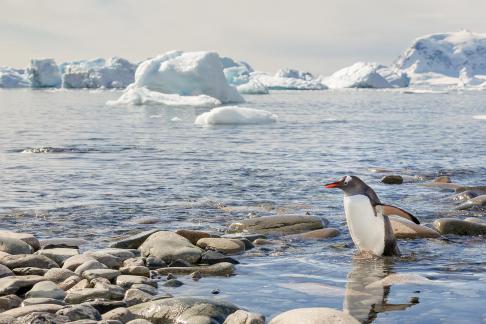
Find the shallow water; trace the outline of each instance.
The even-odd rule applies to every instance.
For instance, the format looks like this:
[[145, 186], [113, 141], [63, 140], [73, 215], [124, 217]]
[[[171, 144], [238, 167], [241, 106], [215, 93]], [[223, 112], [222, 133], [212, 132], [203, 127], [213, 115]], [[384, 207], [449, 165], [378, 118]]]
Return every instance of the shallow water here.
[[[380, 323], [414, 323], [418, 322], [471, 323], [486, 321], [484, 302], [486, 295], [486, 245], [483, 238], [451, 237], [447, 239], [399, 241], [404, 257], [391, 260], [357, 258], [344, 222], [341, 192], [323, 189], [322, 183], [350, 173], [359, 175], [376, 190], [382, 201], [398, 205], [414, 213], [426, 224], [439, 217], [483, 216], [481, 211], [455, 211], [449, 192], [423, 187], [419, 183], [390, 186], [379, 183], [381, 175], [369, 172], [369, 167], [379, 167], [428, 176], [450, 175], [455, 182], [473, 185], [486, 183], [486, 123], [471, 116], [485, 114], [486, 93], [409, 94], [379, 91], [276, 92], [266, 96], [248, 96], [246, 106], [268, 110], [279, 116], [279, 122], [271, 125], [202, 127], [193, 124], [194, 118], [206, 109], [149, 107], [106, 107], [104, 103], [119, 96], [119, 92], [0, 90], [0, 212], [3, 228], [31, 232], [40, 237], [83, 237], [91, 242], [86, 248], [103, 247], [120, 235], [156, 226], [167, 229], [188, 228], [223, 231], [232, 221], [254, 215], [309, 213], [325, 218], [343, 233], [338, 237], [324, 242], [292, 242], [284, 246], [269, 246], [238, 257], [242, 264], [237, 267], [237, 275], [230, 278], [205, 278], [196, 283], [184, 278], [185, 286], [169, 290], [175, 295], [194, 295], [211, 296], [211, 289], [220, 289], [221, 293], [213, 298], [223, 298], [270, 317], [291, 308], [324, 306], [350, 310], [358, 319]], [[432, 279], [428, 284], [402, 284], [384, 288], [366, 286], [390, 273], [413, 273]], [[161, 219], [160, 225], [139, 225], [135, 219], [148, 216]]]

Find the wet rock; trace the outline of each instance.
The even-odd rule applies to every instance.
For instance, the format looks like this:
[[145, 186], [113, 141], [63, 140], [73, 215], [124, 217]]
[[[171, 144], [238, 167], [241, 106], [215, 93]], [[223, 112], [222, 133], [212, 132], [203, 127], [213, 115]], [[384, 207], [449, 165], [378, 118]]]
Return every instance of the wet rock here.
[[452, 218], [442, 218], [434, 221], [434, 226], [440, 233], [444, 235], [449, 234], [474, 236], [475, 235], [486, 235], [486, 225]]
[[25, 292], [29, 290], [37, 283], [45, 280], [45, 278], [41, 276], [35, 276], [32, 275], [28, 276], [11, 276], [0, 279], [0, 295], [6, 295], [19, 293], [20, 294]]
[[281, 235], [290, 234], [297, 234], [323, 228], [323, 222], [319, 217], [311, 216], [303, 216], [291, 215], [289, 216], [268, 216], [252, 218], [239, 221], [230, 225], [230, 230], [235, 231], [247, 231], [252, 233]]
[[29, 233], [18, 233], [9, 231], [1, 230], [0, 231], [0, 238], [6, 237], [20, 240], [26, 243], [31, 246], [34, 251], [38, 250], [40, 248], [40, 244], [37, 238], [33, 235]]
[[138, 250], [132, 250], [116, 248], [109, 248], [107, 249], [103, 249], [95, 251], [91, 251], [85, 252], [85, 254], [90, 255], [93, 253], [105, 253], [113, 256], [117, 258], [122, 262], [123, 262], [128, 259], [133, 258], [136, 256], [134, 252], [138, 254]]
[[399, 175], [387, 175], [383, 177], [382, 176], [381, 182], [385, 184], [402, 184], [404, 181], [403, 177]]
[[367, 289], [372, 288], [378, 288], [395, 285], [406, 284], [433, 284], [434, 282], [427, 278], [417, 274], [409, 273], [404, 274], [391, 274], [366, 286]]
[[182, 230], [177, 230], [176, 233], [177, 234], [185, 238], [190, 241], [193, 245], [196, 245], [198, 241], [199, 240], [203, 238], [208, 238], [212, 236], [208, 233], [200, 231], [191, 230], [187, 230], [181, 229]]
[[46, 239], [40, 240], [40, 244], [41, 248], [49, 249], [56, 248], [64, 248], [79, 249], [79, 247], [89, 242], [85, 240], [77, 238], [52, 238], [50, 239]]
[[147, 293], [151, 295], [156, 295], [158, 292], [156, 287], [150, 285], [144, 284], [132, 284], [131, 288], [129, 289], [137, 289]]
[[164, 231], [160, 231], [151, 235], [139, 248], [144, 257], [153, 256], [157, 257], [168, 263], [177, 259], [181, 259], [191, 263], [197, 263], [200, 259], [203, 252], [201, 249], [193, 245], [190, 241], [179, 235], [172, 232]]
[[168, 266], [169, 267], [188, 267], [192, 266], [192, 264], [184, 260], [178, 259], [177, 260], [173, 260]]
[[155, 323], [223, 323], [227, 316], [239, 309], [236, 305], [219, 300], [197, 298], [185, 297], [177, 297], [153, 301], [129, 307], [129, 310], [136, 315]]
[[74, 269], [75, 274], [79, 275], [80, 277], [85, 271], [89, 270], [102, 269], [107, 269], [108, 267], [102, 263], [98, 261], [93, 259], [85, 262], [77, 267], [75, 271]]
[[13, 294], [9, 294], [11, 295], [1, 296], [0, 299], [0, 313], [20, 306], [22, 302], [21, 298]]
[[79, 254], [79, 251], [77, 249], [63, 248], [55, 248], [53, 249], [42, 249], [36, 252], [36, 254], [45, 256], [56, 262], [59, 266], [62, 266], [65, 260], [69, 259], [71, 257]]
[[59, 315], [68, 317], [70, 321], [74, 321], [86, 319], [95, 320], [102, 320], [100, 313], [93, 306], [85, 304], [80, 305], [75, 305], [67, 306], [57, 311], [55, 315]]
[[65, 302], [62, 300], [51, 298], [40, 297], [36, 297], [34, 298], [29, 298], [25, 299], [22, 303], [22, 306], [29, 306], [43, 304], [53, 304], [65, 306]]
[[70, 271], [75, 271], [79, 266], [88, 261], [91, 261], [96, 260], [91, 256], [83, 254], [79, 254], [81, 255], [75, 255], [64, 261], [62, 268], [72, 270]]
[[103, 314], [114, 309], [121, 307], [127, 307], [126, 303], [123, 301], [112, 301], [100, 299], [97, 299], [97, 300], [86, 302], [83, 304], [89, 305], [93, 307], [101, 313], [99, 314]]
[[172, 273], [180, 275], [187, 275], [192, 273], [196, 271], [200, 272], [204, 276], [228, 276], [234, 273], [235, 268], [233, 264], [227, 262], [218, 263], [213, 265], [207, 266], [183, 267], [175, 268], [177, 267], [171, 268], [163, 268], [156, 270], [162, 275], [167, 275], [168, 273]]
[[146, 266], [151, 270], [160, 268], [165, 267], [167, 266], [166, 262], [161, 259], [158, 257], [151, 256], [146, 258]]
[[190, 277], [193, 279], [191, 280], [198, 281], [202, 278], [202, 274], [198, 271], [196, 271], [192, 273], [191, 272]]
[[78, 277], [77, 276], [73, 271], [66, 269], [57, 268], [54, 268], [47, 270], [44, 275], [45, 279], [56, 283], [60, 283], [67, 279], [68, 278], [74, 276]]
[[229, 234], [225, 234], [222, 236], [223, 238], [238, 239], [243, 241], [246, 240], [250, 241], [252, 244], [255, 240], [260, 239], [266, 239], [267, 237], [266, 235], [260, 234], [240, 233], [227, 233]]
[[97, 252], [84, 253], [87, 255], [93, 258], [106, 266], [111, 269], [117, 269], [121, 266], [122, 262], [119, 258], [113, 255], [107, 253], [96, 251]]
[[15, 324], [19, 323], [26, 324], [63, 324], [69, 321], [69, 319], [65, 317], [53, 314], [46, 312], [34, 312], [17, 318]]
[[202, 264], [206, 264], [211, 265], [223, 262], [228, 262], [234, 264], [239, 264], [239, 261], [236, 260], [219, 252], [210, 250], [203, 253], [200, 263]]
[[81, 281], [81, 278], [77, 276], [72, 276], [59, 283], [58, 286], [65, 291], [69, 290]]
[[43, 276], [48, 270], [49, 269], [45, 269], [33, 267], [25, 267], [21, 268], [16, 268], [12, 269], [12, 272], [16, 275], [20, 275], [18, 276], [25, 275], [36, 275]]
[[138, 249], [142, 243], [144, 243], [147, 238], [153, 234], [159, 231], [158, 229], [154, 229], [154, 230], [145, 231], [140, 233], [118, 241], [111, 244], [110, 245], [111, 248], [134, 249]]
[[355, 318], [348, 314], [336, 309], [320, 307], [321, 308], [303, 308], [290, 310], [280, 314], [273, 318], [268, 324], [284, 324], [307, 323], [322, 323], [345, 324], [360, 324]]
[[130, 321], [125, 324], [150, 324], [152, 323], [148, 321], [143, 319], [137, 319]]
[[53, 304], [39, 304], [35, 305], [16, 308], [6, 311], [2, 314], [11, 316], [15, 318], [21, 317], [29, 314], [35, 312], [42, 312], [54, 314], [55, 313], [60, 309], [61, 309], [66, 306], [64, 306]]
[[161, 219], [160, 218], [152, 217], [141, 217], [133, 219], [133, 222], [137, 224], [144, 224], [146, 225], [160, 223], [161, 221]]
[[44, 281], [37, 283], [33, 286], [31, 290], [26, 293], [26, 298], [47, 298], [58, 299], [63, 300], [66, 294], [65, 291], [59, 288], [54, 282], [50, 281]]
[[463, 220], [466, 220], [464, 221], [475, 223], [481, 224], [485, 224], [486, 226], [486, 221], [485, 221], [482, 219], [474, 217], [469, 217]]
[[287, 239], [300, 240], [323, 240], [334, 237], [338, 236], [340, 234], [339, 230], [338, 230], [334, 228], [325, 228], [323, 229], [315, 230], [300, 234], [299, 234], [290, 235], [283, 237]]
[[150, 301], [154, 298], [153, 295], [138, 289], [133, 289], [133, 288], [127, 290], [124, 297], [124, 301], [128, 306], [132, 306], [137, 304], [144, 303]]
[[265, 317], [262, 315], [257, 313], [253, 313], [242, 310], [237, 310], [237, 311], [229, 315], [224, 322], [224, 324], [265, 324]]
[[211, 289], [211, 294], [212, 294], [216, 295], [220, 293], [220, 290], [218, 289], [213, 289], [212, 291]]
[[403, 218], [393, 217], [393, 216], [389, 218], [390, 220], [395, 237], [401, 239], [406, 239], [429, 238], [435, 238], [440, 237], [440, 233], [435, 230], [415, 223]]
[[179, 287], [183, 285], [184, 285], [184, 283], [176, 279], [169, 279], [171, 280], [167, 280], [163, 285], [165, 287], [170, 287], [174, 288]]
[[157, 282], [154, 281], [148, 278], [143, 276], [125, 275], [119, 275], [116, 280], [116, 284], [123, 288], [128, 289], [134, 284], [145, 284], [157, 287]]
[[14, 272], [7, 267], [2, 264], [0, 264], [0, 278], [8, 277], [9, 276], [13, 276], [14, 274]]
[[431, 182], [423, 185], [430, 187], [435, 187], [443, 189], [454, 190], [454, 191], [459, 188], [463, 187], [463, 186], [459, 184], [451, 183], [450, 177], [446, 176], [440, 176], [435, 179]]
[[123, 261], [123, 267], [140, 266], [145, 266], [145, 258], [141, 257], [137, 257], [133, 258], [130, 258]]
[[136, 319], [136, 316], [126, 308], [122, 307], [120, 307], [112, 310], [102, 315], [102, 319], [105, 320], [116, 320], [122, 322], [120, 323], [125, 323], [130, 321]]
[[112, 300], [122, 300], [124, 297], [125, 293], [125, 289], [119, 286], [108, 283], [97, 282], [94, 286], [94, 288], [98, 288], [107, 289], [109, 292], [111, 301]]
[[57, 268], [59, 267], [56, 262], [47, 257], [42, 255], [22, 254], [16, 255], [10, 255], [4, 256], [0, 258], [0, 263], [6, 266], [11, 269], [17, 268], [32, 267], [42, 268], [44, 269]]
[[105, 288], [86, 288], [78, 290], [69, 290], [67, 295], [64, 301], [69, 304], [79, 304], [87, 301], [92, 300], [99, 298], [100, 299], [113, 300], [120, 300], [119, 295], [112, 295], [109, 289]]
[[284, 242], [277, 240], [262, 239], [258, 239], [254, 241], [254, 244], [258, 246], [265, 245], [272, 245], [281, 244]]
[[97, 277], [90, 280], [88, 279], [90, 282], [90, 286], [93, 287], [94, 287], [98, 284], [111, 284], [110, 280], [107, 279], [102, 277]]
[[87, 288], [92, 288], [91, 284], [90, 283], [87, 279], [82, 279], [68, 290], [70, 292], [81, 290]]
[[472, 198], [456, 207], [457, 210], [461, 210], [478, 209], [484, 207], [486, 207], [486, 195], [481, 195], [476, 197]]
[[121, 274], [132, 275], [136, 275], [141, 276], [150, 277], [150, 269], [144, 266], [131, 266], [129, 267], [123, 267], [119, 269]]
[[86, 279], [91, 280], [95, 278], [104, 278], [111, 281], [112, 280], [116, 278], [121, 273], [117, 270], [109, 269], [90, 269], [92, 270], [88, 270], [84, 271], [82, 276]]
[[197, 241], [197, 246], [203, 249], [215, 250], [228, 255], [241, 253], [245, 251], [245, 247], [244, 243], [240, 240], [223, 238], [203, 238]]
[[33, 248], [28, 244], [21, 240], [11, 237], [5, 237], [0, 235], [0, 251], [5, 252], [11, 254], [29, 254], [33, 252]]
[[473, 191], [469, 190], [462, 192], [456, 194], [451, 197], [453, 199], [451, 200], [462, 201], [466, 201], [472, 198], [474, 198], [478, 196], [478, 194]]
[[478, 195], [486, 195], [486, 186], [461, 186], [455, 189], [456, 193], [461, 193], [467, 191], [472, 191], [476, 193]]

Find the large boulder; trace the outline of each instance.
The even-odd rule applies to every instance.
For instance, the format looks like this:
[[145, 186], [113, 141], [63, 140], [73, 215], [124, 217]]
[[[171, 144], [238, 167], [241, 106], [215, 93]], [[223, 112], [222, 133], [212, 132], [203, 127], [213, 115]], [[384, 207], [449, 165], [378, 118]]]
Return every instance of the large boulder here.
[[475, 235], [486, 235], [486, 224], [477, 223], [458, 219], [450, 218], [444, 218], [434, 221], [434, 226], [440, 233], [444, 235], [449, 234], [474, 236]]
[[323, 220], [315, 216], [310, 216], [291, 215], [287, 216], [267, 216], [241, 220], [230, 225], [230, 231], [245, 231], [253, 233], [266, 234], [296, 234], [324, 228], [323, 227]]
[[9, 277], [7, 276], [12, 276], [15, 274], [9, 268], [4, 265], [0, 264], [0, 278]]
[[52, 249], [43, 249], [36, 252], [36, 254], [46, 256], [57, 263], [60, 267], [61, 266], [63, 265], [65, 260], [69, 259], [71, 257], [79, 254], [79, 251], [77, 249], [65, 248], [54, 248]]
[[33, 252], [33, 250], [31, 246], [23, 241], [19, 239], [11, 237], [4, 236], [0, 234], [0, 251], [5, 252], [11, 254], [29, 254]]
[[237, 310], [237, 311], [229, 315], [226, 319], [224, 323], [225, 324], [265, 324], [265, 317], [261, 314], [256, 313], [252, 313], [242, 310]]
[[[0, 313], [4, 312], [4, 311], [15, 308], [20, 306], [22, 302], [21, 298], [13, 294], [12, 294], [0, 297]], [[1, 320], [0, 323], [2, 323]]]
[[150, 236], [155, 233], [159, 231], [161, 231], [157, 229], [153, 229], [155, 230], [150, 230], [142, 232], [137, 234], [120, 240], [112, 243], [110, 245], [111, 248], [134, 249], [138, 249], [143, 242]]
[[173, 267], [161, 268], [157, 270], [159, 274], [163, 275], [167, 275], [170, 273], [175, 274], [186, 275], [190, 274], [194, 272], [198, 272], [204, 276], [228, 276], [234, 273], [235, 269], [234, 264], [226, 262], [219, 263], [207, 266], [182, 267]]
[[223, 323], [228, 315], [240, 309], [235, 305], [219, 300], [215, 300], [187, 297], [177, 297], [153, 301], [129, 307], [129, 310], [136, 315], [148, 320], [153, 323]]
[[18, 239], [23, 241], [31, 246], [34, 250], [38, 250], [40, 247], [40, 243], [38, 239], [33, 235], [29, 233], [20, 233], [2, 230], [0, 230], [0, 237], [8, 237]]
[[67, 294], [61, 289], [52, 281], [43, 281], [37, 283], [33, 286], [31, 290], [26, 293], [26, 298], [47, 298], [58, 299], [62, 300]]
[[144, 257], [153, 256], [157, 257], [168, 263], [180, 259], [184, 260], [191, 263], [197, 263], [201, 258], [203, 250], [195, 246], [187, 239], [175, 233], [166, 231], [160, 231], [151, 235], [139, 248]]
[[0, 279], [0, 295], [4, 295], [13, 294], [20, 292], [25, 292], [29, 290], [37, 283], [45, 280], [45, 278], [41, 276], [29, 275], [31, 276], [11, 276]]
[[94, 320], [96, 321], [101, 320], [101, 316], [98, 310], [92, 306], [85, 304], [80, 305], [71, 305], [63, 308], [57, 311], [55, 315], [66, 316], [70, 321], [87, 320]]
[[216, 250], [220, 252], [228, 255], [241, 253], [245, 251], [245, 245], [242, 241], [237, 239], [221, 238], [202, 238], [197, 241], [197, 246], [203, 249]]
[[59, 267], [56, 262], [45, 256], [41, 255], [21, 254], [16, 255], [7, 255], [0, 258], [0, 263], [10, 268], [10, 269], [31, 267], [44, 269], [57, 268]]
[[302, 324], [360, 324], [355, 318], [350, 315], [336, 309], [320, 307], [321, 308], [303, 308], [290, 310], [280, 314], [273, 318], [268, 324], [293, 324], [297, 323]]
[[440, 237], [440, 233], [435, 230], [415, 223], [403, 218], [395, 217], [390, 217], [390, 220], [395, 237], [401, 239], [431, 238], [435, 238]]
[[77, 276], [75, 273], [70, 270], [66, 269], [56, 268], [52, 268], [47, 271], [44, 275], [45, 278], [56, 283], [60, 283], [69, 278], [73, 276]]
[[72, 290], [68, 291], [68, 293], [65, 298], [65, 302], [69, 304], [77, 304], [85, 302], [89, 300], [99, 299], [114, 300], [119, 300], [123, 299], [123, 294], [120, 299], [119, 293], [114, 294], [109, 288], [103, 287], [98, 287], [94, 288], [86, 288], [78, 290]]
[[[2, 314], [4, 315], [8, 315], [13, 317], [16, 318], [24, 316], [34, 312], [44, 312], [53, 314], [64, 307], [65, 306], [53, 304], [38, 304], [36, 305], [26, 306], [12, 309], [7, 311]], [[22, 322], [20, 323], [24, 323], [26, 322]]]

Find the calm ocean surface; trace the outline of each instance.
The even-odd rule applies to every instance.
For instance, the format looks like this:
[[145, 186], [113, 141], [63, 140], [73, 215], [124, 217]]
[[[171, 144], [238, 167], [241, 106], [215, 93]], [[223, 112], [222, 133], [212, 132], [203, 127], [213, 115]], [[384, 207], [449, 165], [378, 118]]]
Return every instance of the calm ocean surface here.
[[[80, 237], [91, 241], [84, 249], [104, 247], [119, 236], [154, 227], [169, 229], [188, 228], [222, 232], [235, 220], [261, 215], [309, 213], [329, 220], [329, 226], [340, 229], [341, 235], [328, 241], [294, 242], [251, 250], [238, 257], [237, 275], [230, 278], [204, 278], [197, 283], [182, 277], [186, 285], [179, 288], [162, 288], [175, 295], [197, 295], [209, 297], [213, 288], [222, 292], [213, 298], [224, 298], [245, 308], [265, 314], [269, 318], [290, 308], [323, 306], [349, 310], [357, 319], [386, 323], [477, 323], [486, 321], [486, 243], [483, 237], [455, 237], [399, 241], [404, 257], [389, 260], [357, 258], [344, 220], [341, 192], [323, 189], [322, 184], [346, 174], [359, 175], [376, 190], [382, 201], [400, 206], [412, 212], [426, 225], [441, 217], [485, 216], [485, 211], [455, 211], [450, 192], [425, 187], [418, 183], [389, 186], [379, 183], [382, 174], [371, 173], [368, 168], [375, 167], [397, 170], [402, 174], [434, 176], [449, 175], [454, 182], [473, 185], [486, 185], [486, 121], [472, 119], [473, 115], [486, 114], [486, 93], [409, 94], [371, 90], [357, 91], [276, 92], [266, 96], [247, 96], [244, 106], [267, 110], [279, 116], [279, 123], [263, 125], [203, 127], [192, 124], [204, 109], [151, 107], [107, 107], [104, 103], [119, 96], [119, 92], [0, 90], [0, 212], [2, 228], [33, 233], [38, 237]], [[367, 286], [391, 273], [412, 273], [432, 279], [430, 284], [403, 284], [386, 287]], [[138, 225], [135, 220], [143, 217], [159, 218], [161, 222], [153, 225]], [[183, 121], [171, 121], [176, 116]]]

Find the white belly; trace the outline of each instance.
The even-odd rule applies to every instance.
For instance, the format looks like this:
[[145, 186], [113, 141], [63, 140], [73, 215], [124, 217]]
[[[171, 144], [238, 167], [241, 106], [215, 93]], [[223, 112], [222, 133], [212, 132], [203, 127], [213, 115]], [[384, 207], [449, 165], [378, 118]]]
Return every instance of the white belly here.
[[347, 224], [353, 241], [359, 250], [371, 252], [376, 255], [381, 256], [383, 253], [385, 245], [385, 233], [384, 220], [381, 214], [376, 215], [368, 197], [363, 195], [344, 196], [344, 206]]

